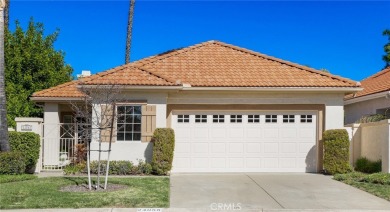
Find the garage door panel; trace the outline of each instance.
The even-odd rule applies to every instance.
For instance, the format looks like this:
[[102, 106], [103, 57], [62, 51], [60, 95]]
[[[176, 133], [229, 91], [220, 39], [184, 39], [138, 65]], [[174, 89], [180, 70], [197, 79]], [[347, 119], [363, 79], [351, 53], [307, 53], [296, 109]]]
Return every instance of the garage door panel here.
[[175, 131], [175, 138], [181, 141], [182, 142], [189, 142], [191, 137], [191, 130], [190, 128], [186, 128], [180, 127], [182, 128], [177, 128]]
[[280, 164], [279, 168], [285, 169], [286, 168], [295, 168], [296, 166], [296, 158], [280, 158], [279, 161], [279, 166]]
[[228, 131], [229, 136], [229, 140], [240, 141], [241, 141], [244, 136], [244, 129], [242, 128], [234, 128]]
[[246, 143], [245, 146], [246, 146], [246, 150], [245, 152], [250, 154], [251, 153], [260, 153], [262, 148], [261, 147], [261, 143]]
[[196, 154], [197, 153], [208, 153], [209, 151], [209, 144], [207, 143], [199, 142], [197, 143], [192, 143], [192, 152]]
[[208, 140], [209, 136], [209, 128], [205, 127], [194, 127], [192, 130], [192, 136], [193, 140], [204, 139]]
[[280, 148], [281, 146], [280, 151], [282, 153], [296, 153], [297, 145], [296, 143], [280, 143]]
[[241, 169], [244, 165], [244, 159], [242, 158], [236, 158], [232, 157], [228, 159], [229, 163], [229, 168], [236, 168]]
[[203, 157], [199, 157], [195, 158], [192, 158], [191, 163], [192, 161], [192, 167], [198, 169], [202, 169], [202, 168], [206, 169], [209, 168], [209, 158], [206, 157], [202, 158]]
[[239, 153], [243, 154], [244, 152], [244, 143], [229, 143], [228, 146], [229, 144], [229, 149], [228, 153]]
[[225, 143], [212, 143], [210, 144], [211, 148], [211, 153], [220, 153], [225, 154], [226, 152], [226, 148], [227, 144]]
[[183, 156], [179, 158], [181, 159], [179, 160], [174, 160], [173, 163], [173, 167], [177, 168], [178, 169], [188, 169], [186, 168], [191, 167], [191, 158]]
[[280, 144], [276, 143], [272, 142], [274, 143], [264, 143], [264, 153], [278, 153], [279, 151], [279, 145]]
[[247, 126], [249, 127], [245, 129], [245, 139], [249, 141], [251, 141], [256, 140], [254, 141], [261, 139], [263, 135], [263, 130], [258, 128], [260, 127], [258, 126]]
[[308, 153], [312, 148], [316, 148], [314, 147], [316, 146], [311, 143], [300, 143], [298, 144], [299, 146], [299, 153]]
[[279, 166], [279, 162], [278, 158], [272, 157], [265, 157], [267, 158], [263, 158], [262, 161], [262, 167], [265, 168], [278, 168]]
[[214, 168], [226, 168], [226, 158], [221, 158], [215, 157], [217, 158], [211, 158], [211, 167]]
[[[297, 130], [296, 128], [284, 127], [280, 129], [280, 137], [283, 138], [283, 139], [288, 141], [292, 139], [296, 139], [297, 137]], [[287, 123], [286, 125], [288, 125]]]
[[312, 139], [316, 137], [316, 132], [312, 130], [313, 126], [312, 128], [303, 128], [299, 129], [299, 137], [302, 138]]
[[176, 143], [175, 146], [175, 154], [186, 153], [188, 154], [191, 153], [191, 143]]
[[279, 136], [279, 130], [276, 125], [275, 128], [268, 128], [264, 129], [264, 138], [278, 138]]
[[[272, 111], [266, 112], [262, 111], [242, 112], [238, 111], [230, 112], [218, 112], [190, 111], [184, 112], [174, 111], [172, 118], [172, 127], [175, 131], [176, 137], [176, 142], [172, 172], [306, 172], [316, 172], [316, 147], [316, 112], [304, 111]], [[177, 117], [180, 113], [190, 115], [189, 123], [178, 123]], [[206, 115], [207, 123], [195, 122], [195, 114]], [[213, 115], [223, 115], [224, 123], [213, 123]], [[270, 120], [266, 121], [266, 115], [275, 119], [278, 123], [272, 123]], [[238, 116], [230, 116], [232, 115], [241, 115], [241, 122], [234, 121]], [[301, 122], [301, 114], [305, 115], [305, 122]]]
[[226, 140], [227, 134], [226, 129], [221, 127], [222, 126], [210, 126], [210, 139], [212, 139], [220, 141]]
[[257, 169], [261, 168], [261, 159], [259, 158], [245, 158], [246, 164], [245, 168], [246, 166], [246, 168], [254, 170], [259, 170]]

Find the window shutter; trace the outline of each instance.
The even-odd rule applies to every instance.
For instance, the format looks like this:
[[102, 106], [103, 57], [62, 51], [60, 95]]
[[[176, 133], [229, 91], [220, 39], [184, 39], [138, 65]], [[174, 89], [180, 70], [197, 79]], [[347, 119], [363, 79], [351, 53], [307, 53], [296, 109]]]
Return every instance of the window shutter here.
[[[101, 123], [99, 127], [101, 127], [100, 136], [102, 142], [109, 142], [110, 140], [110, 126], [112, 122], [113, 109], [114, 109], [112, 105], [101, 105]], [[115, 142], [116, 140], [116, 120], [114, 120], [114, 123], [112, 137], [112, 142]]]
[[141, 141], [144, 142], [150, 142], [152, 138], [154, 131], [156, 127], [156, 106], [154, 105], [142, 105], [142, 111], [141, 130]]

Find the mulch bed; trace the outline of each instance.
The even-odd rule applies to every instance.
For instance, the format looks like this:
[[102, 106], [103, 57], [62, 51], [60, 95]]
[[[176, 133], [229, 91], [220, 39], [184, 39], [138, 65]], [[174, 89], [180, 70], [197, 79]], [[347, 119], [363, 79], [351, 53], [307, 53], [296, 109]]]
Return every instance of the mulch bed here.
[[107, 189], [103, 189], [104, 187], [104, 182], [97, 191], [96, 189], [96, 185], [92, 185], [92, 189], [90, 190], [88, 189], [88, 185], [86, 184], [74, 185], [66, 186], [61, 188], [60, 191], [67, 192], [107, 192], [120, 190], [128, 188], [129, 187], [125, 185], [115, 184], [109, 184], [107, 185]]

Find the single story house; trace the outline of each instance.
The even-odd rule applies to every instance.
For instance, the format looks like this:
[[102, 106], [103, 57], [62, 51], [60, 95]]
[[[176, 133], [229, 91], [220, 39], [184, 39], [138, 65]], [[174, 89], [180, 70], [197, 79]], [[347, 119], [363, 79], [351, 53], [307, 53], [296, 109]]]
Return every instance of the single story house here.
[[[167, 52], [114, 68], [110, 70], [34, 93], [30, 99], [44, 105], [45, 145], [58, 142], [54, 138], [60, 134], [50, 127], [71, 119], [72, 112], [69, 106], [69, 101], [75, 101], [83, 96], [78, 87], [82, 80], [82, 86], [113, 85], [122, 85], [125, 99], [117, 105], [116, 112], [133, 118], [125, 121], [130, 126], [115, 132], [111, 160], [150, 160], [152, 148], [151, 136], [155, 128], [173, 128], [175, 132], [175, 146], [172, 172], [317, 172], [322, 170], [322, 160], [321, 137], [324, 130], [342, 128], [344, 124], [344, 96], [362, 90], [357, 82], [307, 67], [218, 41], [209, 41], [188, 47]], [[91, 148], [97, 148], [98, 140], [94, 138], [91, 142]], [[48, 152], [54, 152], [58, 159], [58, 150], [44, 148]], [[107, 147], [106, 139], [102, 137], [103, 147]], [[90, 157], [96, 160], [95, 154]]]
[[376, 114], [380, 114], [390, 116], [390, 66], [377, 73], [361, 81], [361, 86], [365, 89], [354, 94], [346, 95], [344, 102], [345, 114], [345, 123], [348, 124], [354, 123], [364, 116]]

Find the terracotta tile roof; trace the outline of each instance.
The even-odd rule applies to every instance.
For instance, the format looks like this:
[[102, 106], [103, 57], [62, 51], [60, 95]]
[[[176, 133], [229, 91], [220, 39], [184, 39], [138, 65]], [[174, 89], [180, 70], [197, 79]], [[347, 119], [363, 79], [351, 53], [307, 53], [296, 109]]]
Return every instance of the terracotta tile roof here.
[[357, 87], [356, 82], [307, 67], [272, 57], [242, 48], [216, 41], [210, 41], [182, 49], [134, 62], [134, 65], [172, 82], [178, 82], [189, 84], [192, 86], [213, 87]]
[[361, 81], [361, 85], [364, 89], [363, 91], [359, 91], [354, 95], [347, 95], [344, 99], [349, 99], [356, 98], [381, 92], [390, 91], [390, 67], [388, 67], [377, 73]]
[[[171, 86], [176, 85], [189, 84], [193, 87], [309, 87], [358, 87], [356, 82], [307, 67], [272, 57], [242, 48], [216, 41], [210, 41], [180, 49], [174, 50], [127, 64], [86, 78], [82, 78], [83, 84], [92, 85], [106, 84], [125, 85], [162, 86]], [[76, 87], [80, 80], [78, 80], [34, 93], [32, 97], [77, 97], [82, 94], [78, 92]]]
[[84, 96], [83, 93], [78, 90], [76, 86], [77, 86], [79, 82], [78, 80], [74, 80], [74, 81], [69, 82], [50, 88], [33, 93], [32, 97], [82, 97]]
[[120, 66], [110, 70], [77, 80], [62, 84], [57, 86], [33, 93], [32, 97], [83, 97], [83, 93], [78, 90], [77, 86], [82, 84], [91, 85], [96, 85], [97, 82], [102, 85], [138, 85], [143, 86], [141, 85], [149, 86], [147, 85], [160, 86], [169, 86], [174, 84], [151, 74], [145, 71], [139, 69], [128, 64], [126, 65]]
[[93, 75], [87, 79], [84, 79], [83, 84], [92, 85], [126, 85], [149, 86], [171, 86], [175, 84], [151, 73], [145, 70], [135, 67], [131, 63], [126, 65], [120, 66], [110, 70], [100, 73]]

